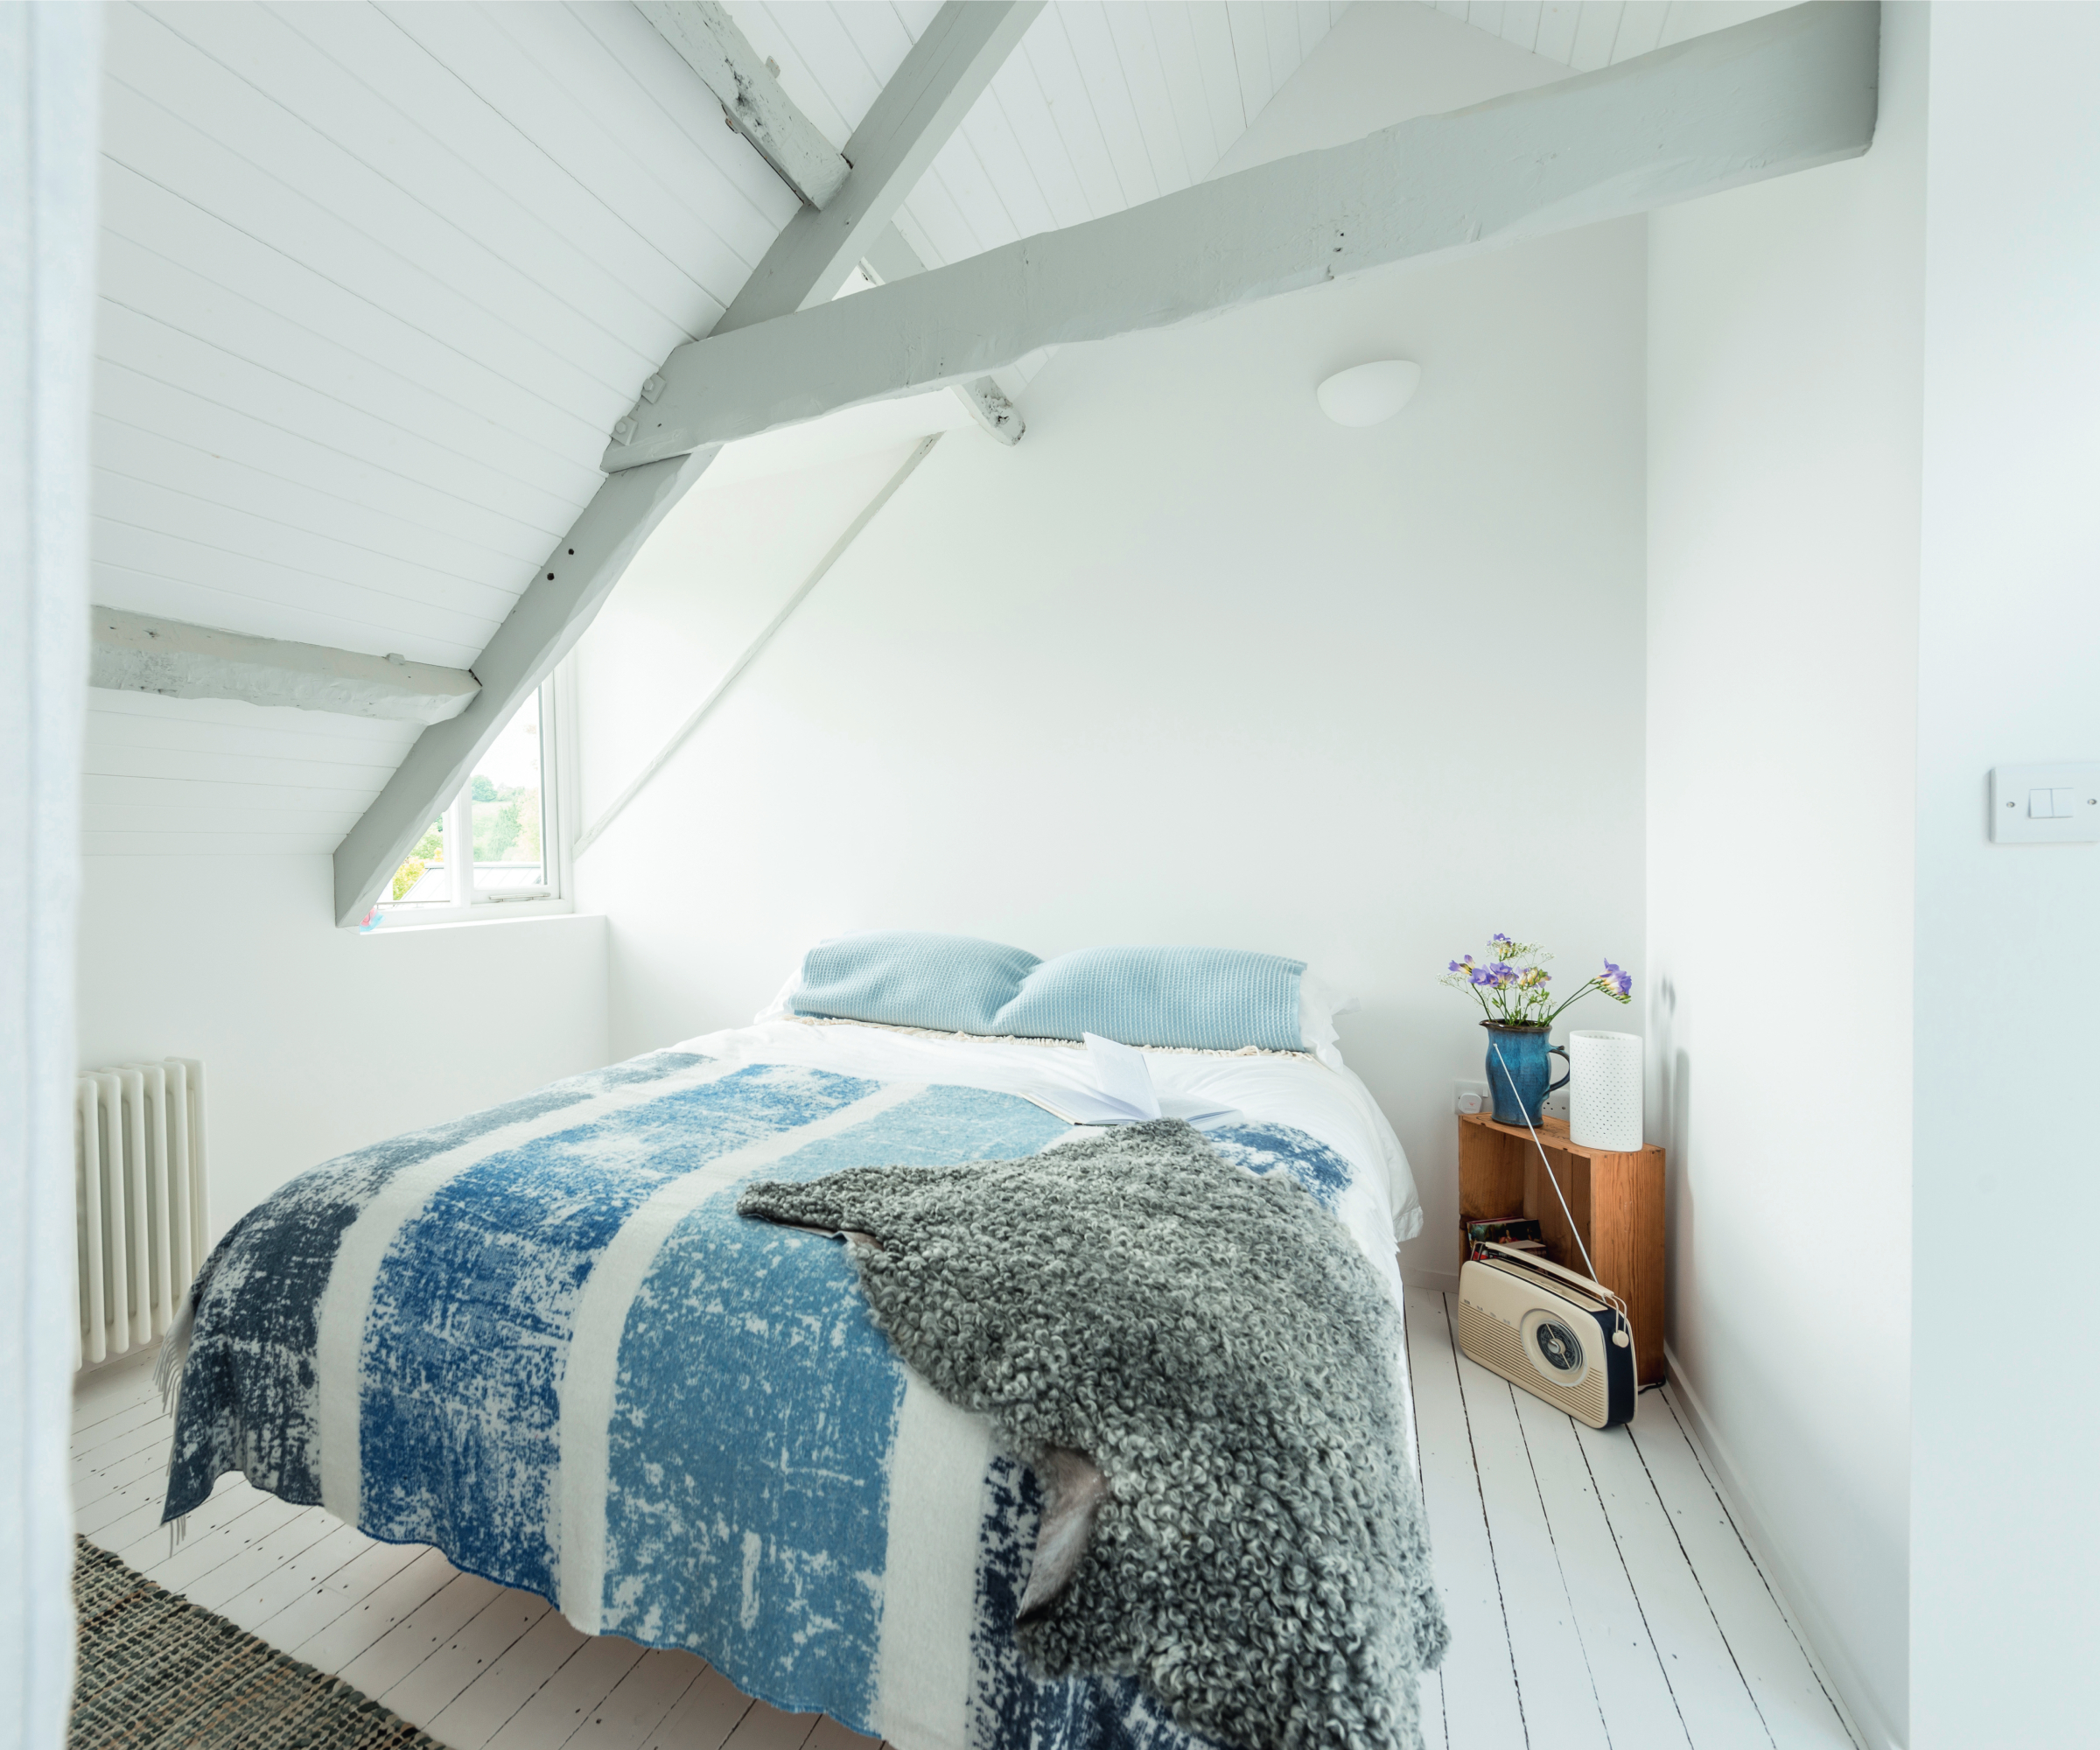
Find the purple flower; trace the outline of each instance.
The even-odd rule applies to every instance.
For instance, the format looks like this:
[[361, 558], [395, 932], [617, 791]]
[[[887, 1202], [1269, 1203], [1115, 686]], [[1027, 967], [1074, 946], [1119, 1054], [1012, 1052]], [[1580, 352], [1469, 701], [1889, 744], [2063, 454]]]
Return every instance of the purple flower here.
[[1467, 954], [1460, 960], [1454, 960], [1449, 963], [1448, 970], [1453, 973], [1469, 971], [1474, 966], [1473, 957]]
[[1477, 967], [1469, 969], [1469, 982], [1475, 986], [1493, 986], [1497, 982], [1492, 969]]
[[1629, 974], [1607, 960], [1605, 963], [1605, 974], [1602, 981], [1606, 986], [1614, 988], [1618, 996], [1623, 998], [1629, 995], [1632, 980]]
[[1494, 943], [1513, 945], [1514, 942], [1513, 938], [1504, 934], [1497, 933], [1491, 937], [1491, 942]]

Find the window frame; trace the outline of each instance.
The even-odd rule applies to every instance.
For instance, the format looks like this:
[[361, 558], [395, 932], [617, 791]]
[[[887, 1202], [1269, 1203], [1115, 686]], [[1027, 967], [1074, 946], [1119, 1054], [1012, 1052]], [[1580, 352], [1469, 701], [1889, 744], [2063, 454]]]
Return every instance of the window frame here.
[[452, 897], [444, 901], [408, 904], [383, 900], [374, 903], [375, 919], [360, 927], [363, 933], [499, 921], [510, 919], [572, 913], [572, 838], [563, 799], [571, 790], [576, 766], [576, 749], [572, 729], [573, 664], [566, 660], [539, 687], [542, 784], [541, 795], [544, 889], [519, 894], [480, 893], [473, 891], [472, 776], [440, 812], [446, 840], [446, 862], [452, 872]]

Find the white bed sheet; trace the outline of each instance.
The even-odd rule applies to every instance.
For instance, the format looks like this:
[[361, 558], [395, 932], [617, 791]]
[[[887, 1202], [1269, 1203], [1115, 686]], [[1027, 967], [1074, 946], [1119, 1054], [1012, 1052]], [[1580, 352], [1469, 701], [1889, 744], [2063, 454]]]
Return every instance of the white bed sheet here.
[[[1392, 1246], [1420, 1233], [1424, 1216], [1411, 1170], [1394, 1131], [1359, 1077], [1306, 1056], [1287, 1054], [1245, 1054], [1148, 1049], [1144, 1055], [1161, 1097], [1180, 1096], [1237, 1109], [1251, 1119], [1294, 1126], [1344, 1156], [1361, 1170], [1336, 1211], [1397, 1291], [1398, 1280]], [[776, 1019], [699, 1036], [676, 1047], [721, 1058], [799, 1064], [884, 1079], [938, 1082], [1018, 1094], [1093, 1087], [1086, 1049], [1062, 1042], [932, 1035], [852, 1022]]]

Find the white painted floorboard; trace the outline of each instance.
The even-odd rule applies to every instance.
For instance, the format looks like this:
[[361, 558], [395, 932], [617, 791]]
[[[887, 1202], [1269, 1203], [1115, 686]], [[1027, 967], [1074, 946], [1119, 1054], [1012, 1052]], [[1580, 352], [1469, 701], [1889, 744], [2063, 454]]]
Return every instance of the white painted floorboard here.
[[1642, 1393], [1632, 1427], [1596, 1433], [1478, 1366], [1459, 1353], [1445, 1296], [1412, 1289], [1407, 1292], [1408, 1338], [1432, 1549], [1453, 1637], [1437, 1693], [1424, 1695], [1424, 1739], [1442, 1750], [1601, 1745], [1615, 1750], [1855, 1750], [1844, 1719], [1736, 1527], [1665, 1389]]
[[[1424, 1741], [1435, 1750], [1853, 1750], [1843, 1718], [1736, 1528], [1666, 1390], [1642, 1394], [1633, 1428], [1595, 1434], [1459, 1354], [1443, 1296], [1409, 1291], [1408, 1338], [1432, 1542], [1453, 1636], [1446, 1663], [1422, 1688]], [[172, 1549], [159, 1517], [169, 1429], [142, 1357], [83, 1375], [76, 1389], [73, 1474], [80, 1530], [144, 1573], [311, 1663], [341, 1676], [455, 1750], [874, 1750], [875, 1742], [817, 1715], [790, 1715], [746, 1698], [697, 1656], [580, 1634], [540, 1598], [458, 1572], [435, 1550], [376, 1543], [317, 1508], [292, 1508], [229, 1478], [191, 1518], [186, 1541]]]

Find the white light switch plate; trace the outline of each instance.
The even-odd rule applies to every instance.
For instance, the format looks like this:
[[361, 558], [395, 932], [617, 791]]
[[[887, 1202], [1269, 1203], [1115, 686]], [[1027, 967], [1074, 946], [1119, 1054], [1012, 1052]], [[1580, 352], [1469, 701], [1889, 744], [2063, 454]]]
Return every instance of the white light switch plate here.
[[1991, 773], [1992, 841], [2000, 844], [2064, 844], [2100, 842], [2100, 762], [1998, 766]]

